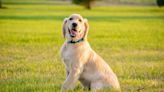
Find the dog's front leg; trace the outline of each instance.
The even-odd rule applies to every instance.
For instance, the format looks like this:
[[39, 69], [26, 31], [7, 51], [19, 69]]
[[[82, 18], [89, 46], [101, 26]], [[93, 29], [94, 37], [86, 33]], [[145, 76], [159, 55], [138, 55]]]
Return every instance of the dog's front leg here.
[[77, 81], [78, 80], [81, 73], [83, 69], [81, 65], [82, 64], [77, 64], [77, 63], [73, 65], [71, 70], [70, 70], [69, 74], [62, 87], [62, 91], [69, 89], [73, 89], [74, 88]]

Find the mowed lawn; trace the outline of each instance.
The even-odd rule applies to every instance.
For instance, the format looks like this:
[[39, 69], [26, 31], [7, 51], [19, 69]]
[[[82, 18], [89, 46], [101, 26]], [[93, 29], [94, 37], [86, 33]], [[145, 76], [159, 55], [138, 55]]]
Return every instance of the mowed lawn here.
[[[64, 66], [62, 62], [59, 54], [60, 48], [64, 40], [62, 33], [62, 25], [63, 19], [73, 13], [80, 13], [89, 20], [90, 29], [89, 32], [88, 39], [92, 48], [101, 56], [103, 57], [117, 75], [121, 86], [122, 92], [164, 92], [164, 8], [152, 7], [113, 6], [105, 7], [95, 7], [91, 10], [86, 10], [82, 7], [78, 6], [54, 5], [45, 5], [39, 4], [35, 5], [27, 4], [17, 4], [19, 5], [5, 4], [6, 9], [0, 9], [0, 92], [59, 92], [62, 85], [65, 79], [65, 73]], [[84, 92], [79, 82], [78, 81], [76, 88], [74, 92]], [[107, 89], [106, 92], [110, 92]]]

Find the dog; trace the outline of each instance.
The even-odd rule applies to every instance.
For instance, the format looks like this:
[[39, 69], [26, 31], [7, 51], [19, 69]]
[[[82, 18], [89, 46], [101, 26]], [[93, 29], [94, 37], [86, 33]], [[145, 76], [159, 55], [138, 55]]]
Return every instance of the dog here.
[[89, 28], [88, 21], [79, 14], [73, 14], [66, 18], [64, 19], [62, 33], [63, 31], [63, 35], [66, 40], [63, 45], [60, 52], [62, 59], [64, 62], [66, 70], [67, 75], [63, 85], [61, 89], [62, 92], [69, 89], [74, 89], [76, 82], [79, 80], [84, 88], [86, 88], [90, 89], [95, 92], [100, 89], [107, 87], [109, 88], [113, 88], [117, 90], [120, 90], [120, 87], [119, 82], [116, 75], [104, 60], [91, 48], [88, 41], [87, 40], [87, 36]]

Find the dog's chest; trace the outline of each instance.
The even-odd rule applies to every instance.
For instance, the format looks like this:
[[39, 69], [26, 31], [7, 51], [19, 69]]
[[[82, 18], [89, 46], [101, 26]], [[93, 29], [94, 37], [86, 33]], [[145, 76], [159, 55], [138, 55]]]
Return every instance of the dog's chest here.
[[80, 55], [78, 54], [81, 54], [77, 52], [81, 49], [80, 48], [76, 48], [71, 46], [67, 46], [65, 47], [64, 48], [62, 52], [62, 58], [64, 62], [68, 69], [69, 68], [70, 69], [72, 64], [74, 61], [78, 61]]
[[64, 62], [68, 61], [72, 61], [73, 60], [75, 55], [75, 50], [74, 52], [73, 48], [65, 48], [65, 50], [63, 52], [63, 56], [62, 56], [64, 60]]

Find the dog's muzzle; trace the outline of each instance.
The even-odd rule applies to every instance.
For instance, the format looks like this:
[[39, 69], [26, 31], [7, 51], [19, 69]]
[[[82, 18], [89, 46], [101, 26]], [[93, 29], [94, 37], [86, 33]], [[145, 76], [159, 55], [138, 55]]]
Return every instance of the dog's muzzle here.
[[71, 30], [68, 28], [69, 33], [71, 37], [76, 37], [78, 33], [79, 32], [75, 29], [71, 29]]

